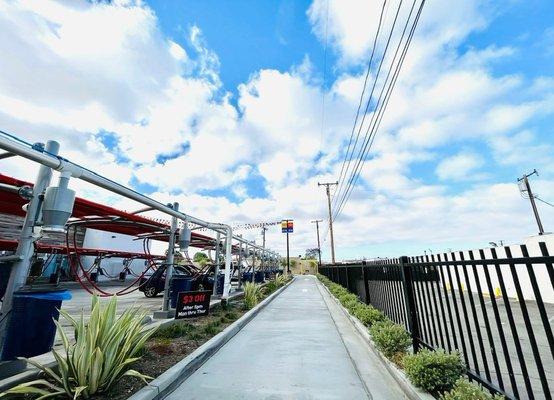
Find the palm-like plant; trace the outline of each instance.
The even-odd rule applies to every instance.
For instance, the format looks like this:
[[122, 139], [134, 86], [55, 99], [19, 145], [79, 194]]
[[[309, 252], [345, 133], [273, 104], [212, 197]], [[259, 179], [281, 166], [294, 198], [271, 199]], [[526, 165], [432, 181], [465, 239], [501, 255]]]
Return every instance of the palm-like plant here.
[[63, 356], [54, 349], [52, 352], [58, 364], [58, 372], [30, 360], [28, 362], [40, 369], [49, 379], [39, 379], [19, 385], [1, 394], [0, 398], [7, 395], [36, 394], [41, 399], [60, 396], [64, 396], [75, 399], [82, 397], [86, 399], [97, 393], [106, 391], [123, 376], [133, 376], [146, 380], [151, 378], [131, 369], [130, 365], [141, 358], [137, 356], [156, 328], [144, 329], [141, 324], [147, 312], [139, 308], [129, 308], [120, 316], [116, 317], [117, 296], [113, 297], [104, 307], [97, 297], [93, 296], [90, 320], [85, 323], [83, 313], [78, 321], [62, 310], [59, 312], [75, 329], [75, 341], [71, 344], [59, 321], [55, 321], [58, 333], [62, 341], [65, 352]]
[[261, 285], [250, 282], [247, 282], [244, 287], [244, 304], [247, 309], [251, 309], [253, 307], [258, 304], [259, 300], [263, 297], [263, 293]]

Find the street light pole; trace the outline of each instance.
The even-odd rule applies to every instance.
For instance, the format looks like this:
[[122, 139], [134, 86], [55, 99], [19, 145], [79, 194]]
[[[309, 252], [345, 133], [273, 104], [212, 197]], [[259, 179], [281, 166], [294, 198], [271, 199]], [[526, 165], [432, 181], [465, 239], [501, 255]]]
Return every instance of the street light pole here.
[[318, 186], [325, 186], [326, 188], [326, 192], [328, 203], [329, 225], [330, 234], [331, 254], [332, 263], [334, 264], [335, 262], [334, 236], [333, 231], [333, 221], [332, 217], [330, 191], [330, 186], [338, 185], [338, 180], [337, 182], [323, 183], [319, 183], [318, 181]]

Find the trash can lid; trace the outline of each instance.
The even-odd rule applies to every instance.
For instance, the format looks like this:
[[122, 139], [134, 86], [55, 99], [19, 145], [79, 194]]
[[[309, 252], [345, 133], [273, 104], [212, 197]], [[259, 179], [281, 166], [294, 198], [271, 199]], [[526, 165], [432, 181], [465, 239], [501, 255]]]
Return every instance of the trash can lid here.
[[33, 291], [31, 290], [14, 292], [14, 297], [25, 297], [44, 300], [57, 300], [55, 301], [64, 300], [71, 300], [72, 296], [69, 290], [63, 289], [56, 289], [54, 290], [47, 290]]

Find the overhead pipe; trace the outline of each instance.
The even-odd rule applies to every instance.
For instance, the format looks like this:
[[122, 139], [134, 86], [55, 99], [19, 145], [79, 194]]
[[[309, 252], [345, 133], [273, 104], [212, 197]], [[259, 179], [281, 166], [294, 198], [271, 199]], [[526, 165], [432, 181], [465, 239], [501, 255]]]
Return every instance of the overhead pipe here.
[[[149, 207], [153, 210], [157, 210], [178, 218], [186, 222], [191, 222], [224, 234], [232, 233], [232, 227], [225, 224], [208, 222], [187, 214], [174, 210], [170, 207], [164, 204], [102, 176], [88, 169], [78, 165], [68, 160], [50, 153], [38, 150], [28, 145], [14, 140], [6, 136], [0, 135], [0, 148], [12, 153], [49, 167], [57, 171], [62, 172], [69, 171], [73, 178], [77, 178], [143, 204]], [[261, 246], [258, 246], [238, 236], [234, 236], [233, 239], [243, 243], [248, 243], [253, 247], [263, 250]]]
[[[236, 240], [240, 242], [247, 243], [254, 248], [271, 253], [271, 252], [240, 237], [233, 237], [232, 226], [219, 223], [211, 223], [173, 209], [172, 207], [155, 200], [102, 176], [92, 171], [50, 152], [42, 150], [42, 148], [17, 141], [2, 134], [0, 137], [0, 147], [8, 152], [12, 153], [36, 162], [62, 173], [69, 173], [73, 178], [77, 178], [147, 206], [184, 221], [193, 223], [224, 234], [231, 239], [226, 241], [226, 256], [225, 267], [228, 272], [231, 267], [232, 240]], [[226, 272], [223, 295], [221, 300], [226, 301], [229, 293], [230, 283], [230, 276], [227, 280], [228, 273]]]

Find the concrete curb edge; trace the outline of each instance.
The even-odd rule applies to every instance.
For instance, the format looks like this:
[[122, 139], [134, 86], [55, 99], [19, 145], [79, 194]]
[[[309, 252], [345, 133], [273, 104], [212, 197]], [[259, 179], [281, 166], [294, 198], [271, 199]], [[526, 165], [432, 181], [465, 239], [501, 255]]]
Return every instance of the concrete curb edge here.
[[243, 328], [263, 309], [290, 285], [297, 278], [293, 278], [287, 284], [276, 291], [246, 313], [239, 319], [202, 345], [186, 357], [152, 381], [146, 386], [128, 398], [128, 400], [156, 400], [161, 399], [170, 393], [198, 369], [214, 354]]
[[321, 281], [317, 279], [318, 284], [326, 291], [335, 302], [350, 321], [355, 329], [377, 356], [387, 370], [398, 384], [407, 397], [411, 400], [435, 400], [435, 398], [430, 394], [414, 386], [413, 385], [406, 376], [404, 372], [393, 363], [381, 354], [381, 353], [377, 348], [370, 335], [366, 326], [365, 326], [355, 317], [351, 315]]

